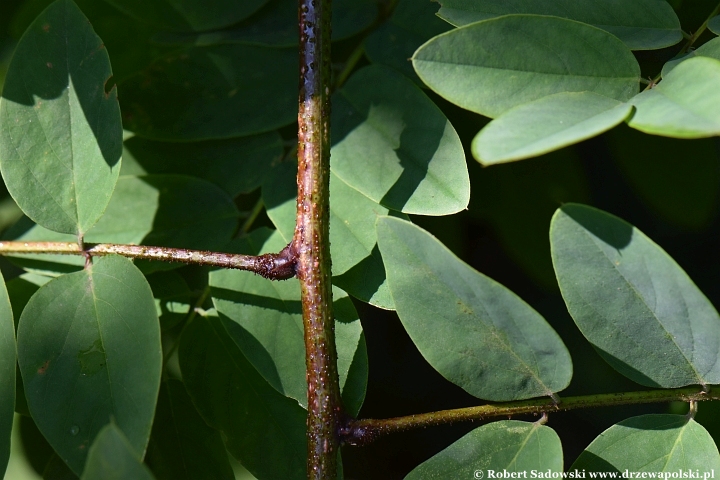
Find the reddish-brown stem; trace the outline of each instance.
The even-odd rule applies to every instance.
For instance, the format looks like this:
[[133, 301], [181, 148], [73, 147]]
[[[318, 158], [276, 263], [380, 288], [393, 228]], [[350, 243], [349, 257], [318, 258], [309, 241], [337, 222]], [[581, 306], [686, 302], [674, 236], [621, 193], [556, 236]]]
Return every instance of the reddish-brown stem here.
[[77, 243], [67, 242], [39, 242], [1, 241], [0, 246], [0, 255], [15, 254], [46, 253], [91, 256], [102, 256], [116, 254], [130, 258], [176, 262], [199, 265], [213, 266], [251, 271], [271, 280], [282, 280], [292, 278], [295, 274], [295, 265], [296, 257], [293, 243], [289, 245], [277, 254], [267, 254], [256, 256], [174, 248], [149, 246], [110, 244], [86, 244], [82, 246]]
[[341, 436], [343, 443], [354, 445], [364, 445], [386, 434], [431, 426], [486, 419], [496, 417], [507, 417], [523, 414], [536, 414], [585, 408], [678, 401], [690, 402], [695, 401], [720, 400], [720, 393], [702, 390], [697, 386], [677, 389], [663, 389], [633, 392], [613, 393], [560, 398], [557, 402], [551, 398], [546, 398], [486, 405], [385, 419], [373, 419], [351, 420], [342, 429]]
[[293, 241], [297, 255], [296, 275], [300, 281], [305, 340], [308, 393], [308, 479], [334, 479], [337, 475], [337, 457], [339, 446], [339, 422], [341, 407], [335, 348], [334, 321], [332, 313], [331, 264], [329, 249], [329, 177], [330, 137], [329, 126], [330, 104], [330, 28], [331, 0], [299, 0], [300, 85], [298, 123], [298, 192], [296, 230]]

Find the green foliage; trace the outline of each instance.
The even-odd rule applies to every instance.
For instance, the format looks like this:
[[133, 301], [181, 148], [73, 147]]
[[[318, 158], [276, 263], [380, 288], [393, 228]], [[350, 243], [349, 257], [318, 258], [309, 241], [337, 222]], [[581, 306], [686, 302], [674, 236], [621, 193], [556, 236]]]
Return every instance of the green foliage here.
[[[339, 382], [345, 417], [387, 417], [496, 402], [562, 403], [565, 396], [605, 393], [626, 389], [720, 385], [720, 330], [717, 249], [720, 111], [720, 40], [717, 2], [648, 0], [440, 0], [334, 0], [329, 228]], [[297, 206], [297, 3], [292, 0], [11, 0], [0, 6], [0, 167], [7, 191], [0, 191], [1, 251], [6, 240], [130, 244], [251, 254], [278, 252], [294, 238]], [[296, 278], [276, 283], [248, 272], [108, 256], [91, 258], [49, 253], [13, 253], [1, 261], [0, 302], [0, 470], [24, 457], [43, 478], [236, 479], [234, 458], [256, 479], [306, 478], [307, 384], [300, 287]], [[555, 413], [535, 423], [507, 419], [426, 439], [430, 446], [417, 447], [409, 434], [366, 457], [360, 446], [342, 448], [343, 473], [347, 478], [471, 478], [491, 471], [556, 473], [565, 470], [612, 472], [720, 471], [719, 430], [709, 416], [677, 415], [662, 407], [564, 417]], [[11, 438], [14, 411], [23, 416]], [[415, 452], [400, 460], [397, 449]]]

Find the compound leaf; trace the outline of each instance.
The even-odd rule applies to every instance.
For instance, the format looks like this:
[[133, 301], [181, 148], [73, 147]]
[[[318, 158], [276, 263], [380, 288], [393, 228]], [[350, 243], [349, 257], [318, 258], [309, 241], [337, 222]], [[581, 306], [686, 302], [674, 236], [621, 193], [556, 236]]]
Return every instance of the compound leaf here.
[[17, 46], [5, 80], [0, 107], [0, 169], [9, 191], [23, 211], [36, 222], [54, 231], [82, 236], [94, 225], [107, 206], [119, 174], [122, 149], [122, 129], [116, 89], [105, 92], [105, 85], [112, 75], [108, 56], [101, 39], [94, 32], [87, 19], [71, 0], [58, 0], [46, 9], [30, 26]]
[[16, 388], [16, 357], [15, 326], [13, 318], [13, 312], [4, 279], [0, 273], [0, 474], [4, 475], [10, 455], [10, 442], [15, 408]]
[[451, 102], [469, 110], [494, 118], [510, 108], [554, 93], [587, 91], [625, 102], [638, 92], [640, 68], [631, 51], [616, 37], [592, 26], [563, 18], [534, 15], [508, 15], [471, 24], [437, 36], [419, 48], [412, 57], [413, 66], [421, 79], [433, 90]]
[[712, 305], [681, 268], [658, 246], [637, 229], [622, 220], [607, 213], [584, 205], [568, 204], [558, 210], [553, 218], [550, 231], [552, 259], [561, 291], [569, 311], [581, 331], [613, 368], [634, 381], [647, 386], [671, 388], [694, 384], [720, 383], [720, 364], [716, 360], [720, 354], [720, 317]]
[[130, 260], [117, 256], [94, 259], [91, 266], [82, 271], [62, 276], [42, 286], [32, 297], [23, 311], [18, 326], [18, 358], [28, 404], [32, 416], [44, 436], [60, 456], [76, 474], [81, 474], [89, 447], [100, 430], [112, 417], [127, 438], [138, 456], [145, 451], [155, 410], [162, 366], [159, 323], [151, 290], [143, 276]]
[[389, 286], [399, 317], [409, 335], [427, 361], [446, 378], [476, 397], [493, 401], [510, 401], [552, 394], [563, 389], [569, 384], [572, 374], [572, 363], [568, 352], [558, 335], [539, 314], [508, 289], [476, 271], [456, 257], [436, 239], [420, 228], [406, 221], [390, 217], [381, 217], [377, 222], [378, 244], [385, 263]]

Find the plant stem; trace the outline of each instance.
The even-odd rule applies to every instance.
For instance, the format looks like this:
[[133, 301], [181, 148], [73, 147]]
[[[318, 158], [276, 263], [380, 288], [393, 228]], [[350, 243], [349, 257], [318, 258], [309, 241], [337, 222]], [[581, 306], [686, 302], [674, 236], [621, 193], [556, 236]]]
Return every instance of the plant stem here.
[[298, 122], [298, 190], [296, 227], [293, 242], [297, 256], [296, 273], [300, 282], [306, 352], [308, 395], [308, 479], [334, 479], [337, 475], [337, 457], [339, 446], [339, 422], [341, 407], [335, 349], [334, 320], [332, 312], [331, 262], [329, 250], [329, 219], [330, 89], [331, 73], [330, 40], [331, 0], [299, 0], [300, 88]]
[[711, 12], [700, 27], [699, 26], [698, 30], [691, 35], [686, 43], [682, 48], [678, 54], [686, 53], [689, 49], [698, 39], [704, 32], [707, 28], [708, 22], [720, 12], [720, 2]]
[[115, 254], [135, 259], [154, 260], [237, 269], [251, 271], [264, 277], [274, 280], [281, 280], [291, 278], [295, 275], [295, 258], [293, 249], [290, 245], [277, 254], [266, 254], [258, 256], [163, 247], [113, 244], [85, 244], [81, 246], [77, 243], [67, 242], [39, 242], [1, 241], [0, 246], [0, 255], [17, 254], [42, 253], [93, 256], [103, 256]]
[[549, 398], [486, 405], [385, 419], [366, 419], [350, 421], [342, 433], [342, 442], [354, 445], [364, 445], [383, 435], [412, 429], [467, 421], [482, 420], [493, 417], [526, 414], [540, 414], [585, 408], [678, 401], [690, 402], [695, 401], [720, 400], [720, 393], [706, 392], [694, 387], [677, 389], [662, 389], [645, 391], [602, 394], [561, 398], [559, 404]]

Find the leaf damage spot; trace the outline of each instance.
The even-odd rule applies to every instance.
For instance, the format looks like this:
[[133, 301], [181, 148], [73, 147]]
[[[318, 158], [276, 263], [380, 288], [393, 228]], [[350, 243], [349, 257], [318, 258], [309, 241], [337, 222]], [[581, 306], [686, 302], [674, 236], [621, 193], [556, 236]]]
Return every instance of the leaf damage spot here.
[[113, 75], [110, 75], [105, 81], [103, 87], [104, 91], [104, 95], [107, 100], [110, 96], [114, 88], [115, 89], [116, 88], [116, 84]]
[[50, 25], [49, 23], [45, 23], [42, 27], [42, 29], [45, 33], [49, 33], [50, 29]]
[[52, 69], [53, 68], [53, 64], [51, 62], [47, 62], [46, 65], [49, 69]]
[[42, 366], [37, 369], [37, 374], [40, 375], [44, 375], [46, 372], [48, 368], [50, 361], [51, 360], [46, 360]]

